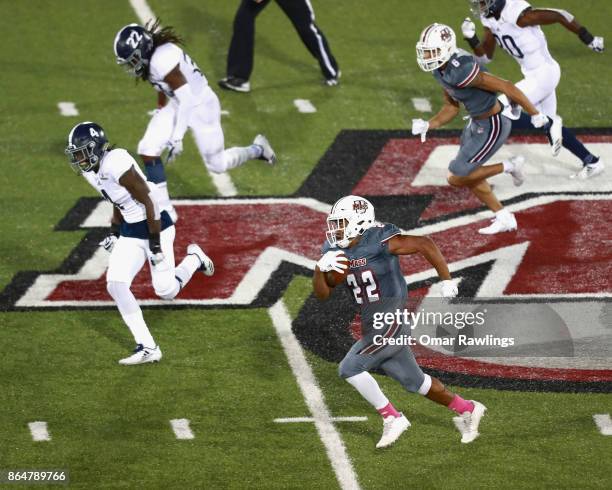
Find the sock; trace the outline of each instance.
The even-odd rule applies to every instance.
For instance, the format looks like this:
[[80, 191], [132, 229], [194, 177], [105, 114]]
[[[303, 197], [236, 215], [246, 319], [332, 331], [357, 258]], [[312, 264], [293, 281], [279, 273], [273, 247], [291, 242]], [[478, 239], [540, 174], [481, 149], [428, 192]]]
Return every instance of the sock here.
[[346, 378], [346, 381], [350, 383], [374, 408], [380, 411], [389, 405], [389, 401], [382, 392], [377, 382], [369, 373], [364, 371], [354, 376]]
[[563, 141], [563, 147], [564, 147], [578, 158], [585, 164], [586, 164], [585, 160], [588, 158], [596, 158], [586, 148], [576, 137], [574, 133], [564, 126], [562, 129]]
[[505, 173], [509, 173], [513, 171], [514, 169], [514, 164], [508, 160], [505, 160], [502, 162], [503, 166], [503, 170]]
[[130, 330], [137, 344], [141, 344], [145, 347], [151, 348], [155, 348], [156, 344], [145, 322], [141, 311], [126, 315], [121, 314], [124, 321]]
[[144, 320], [141, 309], [136, 300], [127, 283], [114, 281], [107, 282], [107, 290], [116, 303], [119, 311], [125, 323], [130, 330], [137, 344], [141, 344], [146, 347], [154, 348], [156, 345]]
[[160, 158], [150, 161], [145, 161], [145, 173], [148, 181], [157, 184], [158, 190], [158, 195], [160, 199], [159, 205], [163, 209], [167, 209], [172, 207], [171, 201], [169, 195], [164, 166]]
[[495, 213], [496, 217], [501, 218], [499, 219], [504, 219], [509, 217], [511, 213], [505, 208], [502, 208], [502, 209], [496, 212]]
[[176, 266], [175, 273], [176, 278], [183, 288], [190, 280], [195, 272], [201, 265], [200, 261], [198, 257], [194, 255], [187, 255], [177, 267]]
[[248, 147], [233, 147], [225, 150], [224, 153], [226, 165], [226, 170], [230, 169], [235, 168], [242, 165], [251, 159], [255, 158], [257, 157], [250, 156], [254, 154], [254, 150], [250, 148], [257, 146], [256, 145], [252, 145]]
[[399, 418], [401, 415], [390, 402], [384, 407], [377, 410], [382, 417], [385, 418], [391, 416]]
[[586, 166], [587, 165], [593, 165], [599, 162], [599, 157], [595, 157], [597, 156], [590, 154], [583, 160], [583, 164]]
[[465, 400], [458, 395], [455, 395], [448, 407], [450, 409], [461, 415], [466, 412], [472, 412], [474, 408], [474, 404], [470, 401]]
[[259, 145], [253, 144], [246, 148], [248, 149], [247, 150], [249, 155], [249, 159], [256, 159], [260, 158], [263, 154], [263, 147]]
[[154, 183], [158, 184], [166, 182], [165, 168], [160, 157], [154, 160], [144, 161], [145, 169], [145, 173], [148, 180]]

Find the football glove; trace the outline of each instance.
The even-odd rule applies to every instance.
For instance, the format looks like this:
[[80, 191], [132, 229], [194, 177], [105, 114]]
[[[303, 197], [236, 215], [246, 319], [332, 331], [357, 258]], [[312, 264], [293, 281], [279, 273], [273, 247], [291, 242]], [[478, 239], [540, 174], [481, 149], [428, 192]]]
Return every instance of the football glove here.
[[120, 235], [119, 230], [119, 225], [112, 222], [109, 234], [101, 241], [99, 242], [99, 246], [103, 247], [107, 252], [111, 252]]
[[346, 256], [342, 253], [344, 252], [336, 250], [337, 251], [330, 251], [326, 252], [316, 264], [322, 273], [323, 272], [335, 271], [341, 274], [349, 266], [345, 263], [349, 261]]
[[170, 140], [166, 145], [169, 149], [168, 156], [167, 154], [166, 164], [169, 164], [176, 160], [177, 157], [182, 153], [183, 149], [183, 144], [182, 140]]
[[604, 51], [604, 38], [602, 37], [594, 37], [594, 38], [592, 42], [588, 44], [588, 46], [592, 51], [600, 53]]
[[429, 122], [422, 119], [412, 119], [412, 135], [419, 135], [420, 133], [421, 138], [421, 142], [425, 142], [426, 138], [426, 134], [429, 128]]
[[546, 115], [541, 113], [537, 113], [536, 115], [531, 116], [531, 121], [532, 125], [536, 128], [541, 128], [549, 124], [549, 119]]
[[457, 296], [458, 292], [458, 288], [456, 282], [453, 280], [445, 280], [441, 282], [441, 290], [443, 298], [453, 298]]
[[474, 22], [468, 17], [463, 22], [461, 26], [462, 33], [464, 38], [468, 40], [474, 38], [476, 34], [476, 26]]

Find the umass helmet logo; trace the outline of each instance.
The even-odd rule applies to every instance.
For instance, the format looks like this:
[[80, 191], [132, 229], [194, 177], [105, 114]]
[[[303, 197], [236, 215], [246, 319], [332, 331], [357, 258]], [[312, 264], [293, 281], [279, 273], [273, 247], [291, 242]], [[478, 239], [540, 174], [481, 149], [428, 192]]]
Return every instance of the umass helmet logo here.
[[[174, 253], [179, 262], [189, 242], [199, 243], [215, 262], [217, 273], [208, 279], [199, 273], [172, 303], [159, 300], [152, 289], [147, 267], [134, 280], [132, 289], [143, 308], [199, 308], [204, 309], [269, 308], [280, 299], [295, 275], [311, 276], [325, 239], [326, 219], [333, 203], [343, 196], [359, 195], [371, 202], [380, 221], [393, 223], [410, 234], [431, 236], [445, 256], [453, 277], [459, 281], [459, 295], [477, 302], [489, 299], [517, 303], [547, 315], [549, 304], [566, 316], [577, 311], [586, 313], [573, 323], [565, 318], [555, 324], [556, 338], [564, 340], [562, 354], [553, 364], [548, 358], [473, 359], [460, 352], [433, 352], [420, 345], [413, 349], [421, 367], [449, 383], [502, 389], [612, 392], [612, 358], [604, 350], [610, 343], [609, 317], [612, 298], [612, 274], [601, 273], [611, 262], [607, 223], [612, 212], [612, 180], [592, 179], [578, 185], [566, 177], [574, 162], [562, 155], [553, 162], [546, 139], [528, 134], [512, 137], [511, 143], [538, 159], [522, 187], [514, 187], [503, 175], [493, 180], [500, 199], [517, 217], [519, 231], [484, 237], [476, 232], [490, 216], [471, 194], [446, 185], [447, 165], [459, 146], [459, 132], [435, 132], [424, 144], [405, 131], [342, 130], [339, 134], [299, 189], [290, 196], [221, 198], [213, 197], [174, 199], [179, 217]], [[80, 198], [55, 227], [56, 231], [86, 233], [62, 263], [52, 271], [29, 270], [18, 272], [0, 295], [0, 310], [116, 309], [106, 290], [105, 273], [109, 254], [97, 244], [106, 236], [111, 207], [99, 198]], [[322, 304], [312, 295], [305, 301], [293, 323], [293, 331], [303, 346], [324, 359], [338, 362], [354, 341], [355, 309], [349, 289], [337, 287], [331, 300]], [[425, 297], [436, 284], [438, 275], [420, 255], [400, 258], [410, 294]], [[612, 161], [612, 130], [582, 130], [585, 143], [596, 143], [603, 159]], [[368, 210], [368, 202], [357, 200], [353, 208], [357, 214]], [[508, 158], [509, 150], [500, 150], [499, 158]]]
[[445, 29], [441, 30], [440, 35], [441, 39], [446, 42], [452, 39], [452, 35], [449, 29], [447, 28], [443, 28]]
[[353, 203], [353, 210], [357, 213], [362, 214], [366, 212], [368, 208], [368, 205], [366, 201], [362, 200], [355, 200]]

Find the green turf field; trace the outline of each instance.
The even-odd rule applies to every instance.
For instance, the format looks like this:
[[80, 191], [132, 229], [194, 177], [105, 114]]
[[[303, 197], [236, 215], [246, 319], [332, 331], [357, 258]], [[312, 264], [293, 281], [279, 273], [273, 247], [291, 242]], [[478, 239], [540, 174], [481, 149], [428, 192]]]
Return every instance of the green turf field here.
[[[164, 349], [165, 360], [158, 364], [122, 370], [115, 362], [132, 348], [132, 341], [116, 310], [0, 312], [0, 468], [64, 468], [70, 471], [71, 485], [80, 488], [337, 488], [338, 482], [314, 424], [274, 424], [274, 418], [311, 416], [265, 308], [236, 310], [220, 309], [145, 310], [145, 318]], [[223, 117], [226, 145], [245, 145], [260, 131], [272, 140], [280, 160], [276, 168], [249, 164], [230, 173], [240, 195], [285, 196], [295, 192], [342, 129], [406, 129], [417, 114], [410, 99], [428, 96], [437, 110], [442, 99], [438, 85], [415, 65], [414, 44], [422, 28], [433, 21], [445, 22], [457, 29], [468, 12], [467, 1], [420, 2], [401, 0], [315, 0], [317, 18], [343, 70], [340, 87], [322, 87], [319, 71], [278, 7], [271, 4], [258, 19], [253, 93], [246, 95], [223, 92], [215, 85], [224, 72], [236, 1], [148, 0], [153, 11], [185, 36], [188, 53], [197, 61], [230, 115]], [[157, 99], [149, 86], [134, 83], [115, 65], [111, 41], [122, 24], [139, 21], [127, 0], [85, 1], [0, 0], [4, 71], [0, 81], [0, 133], [2, 236], [0, 243], [0, 289], [9, 284], [17, 271], [51, 271], [59, 266], [86, 233], [53, 230], [81, 196], [95, 196], [94, 190], [71, 172], [63, 152], [67, 132], [79, 120], [96, 120], [104, 126], [111, 141], [134, 152]], [[336, 423], [362, 488], [609, 488], [612, 484], [612, 438], [599, 434], [591, 414], [612, 412], [611, 394], [534, 393], [457, 388], [468, 397], [485, 400], [492, 415], [484, 419], [481, 439], [469, 446], [461, 445], [449, 412], [403, 390], [388, 378], [378, 377], [384, 392], [410, 417], [413, 426], [394, 448], [379, 453], [373, 449], [382, 428], [378, 417], [349, 385], [337, 377], [336, 365], [306, 353], [332, 416], [368, 416], [367, 421]], [[559, 26], [546, 28], [550, 49], [564, 70], [558, 91], [559, 109], [570, 127], [609, 127], [612, 104], [610, 51], [597, 56]], [[215, 188], [203, 166], [191, 136], [186, 138], [184, 155], [167, 172], [172, 196], [215, 196]], [[595, 34], [610, 37], [611, 2], [602, 0], [550, 0], [550, 6], [568, 9]], [[283, 298], [294, 317], [311, 289], [308, 279], [296, 278]], [[500, 52], [490, 71], [513, 80], [521, 78], [517, 64]], [[189, 418], [196, 439], [177, 441], [168, 422], [175, 418]], [[26, 424], [37, 419], [47, 421], [52, 441], [33, 442]], [[309, 99], [318, 108], [317, 114], [300, 115], [291, 102], [297, 98]], [[59, 116], [58, 101], [75, 101], [79, 117]], [[460, 118], [451, 127], [462, 127]]]

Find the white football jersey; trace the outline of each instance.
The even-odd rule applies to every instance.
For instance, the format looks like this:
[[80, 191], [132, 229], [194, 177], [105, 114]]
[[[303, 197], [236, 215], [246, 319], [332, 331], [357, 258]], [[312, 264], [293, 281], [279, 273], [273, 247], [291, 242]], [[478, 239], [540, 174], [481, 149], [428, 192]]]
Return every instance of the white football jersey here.
[[492, 31], [498, 45], [511, 55], [520, 65], [523, 72], [534, 70], [544, 64], [549, 64], [555, 62], [548, 50], [546, 38], [540, 26], [531, 26], [522, 28], [517, 25], [517, 21], [521, 13], [531, 5], [525, 0], [508, 0], [498, 20], [493, 17], [487, 18], [481, 15], [481, 23]]
[[150, 61], [148, 81], [154, 86], [156, 90], [164, 93], [172, 103], [177, 104], [177, 101], [173, 91], [165, 81], [164, 83], [164, 78], [178, 65], [181, 72], [191, 90], [192, 95], [197, 99], [203, 97], [205, 89], [208, 85], [206, 78], [193, 60], [178, 46], [172, 43], [165, 43], [155, 49]]
[[[105, 154], [101, 160], [98, 172], [90, 171], [82, 174], [91, 185], [106, 199], [114, 204], [120, 211], [126, 223], [135, 223], [146, 219], [146, 213], [145, 206], [133, 198], [127, 189], [118, 182], [121, 176], [133, 166], [137, 172], [146, 182], [146, 177], [132, 156], [125, 149], [113, 149]], [[159, 204], [158, 190], [157, 185], [147, 181], [147, 183], [152, 192], [152, 196]]]

